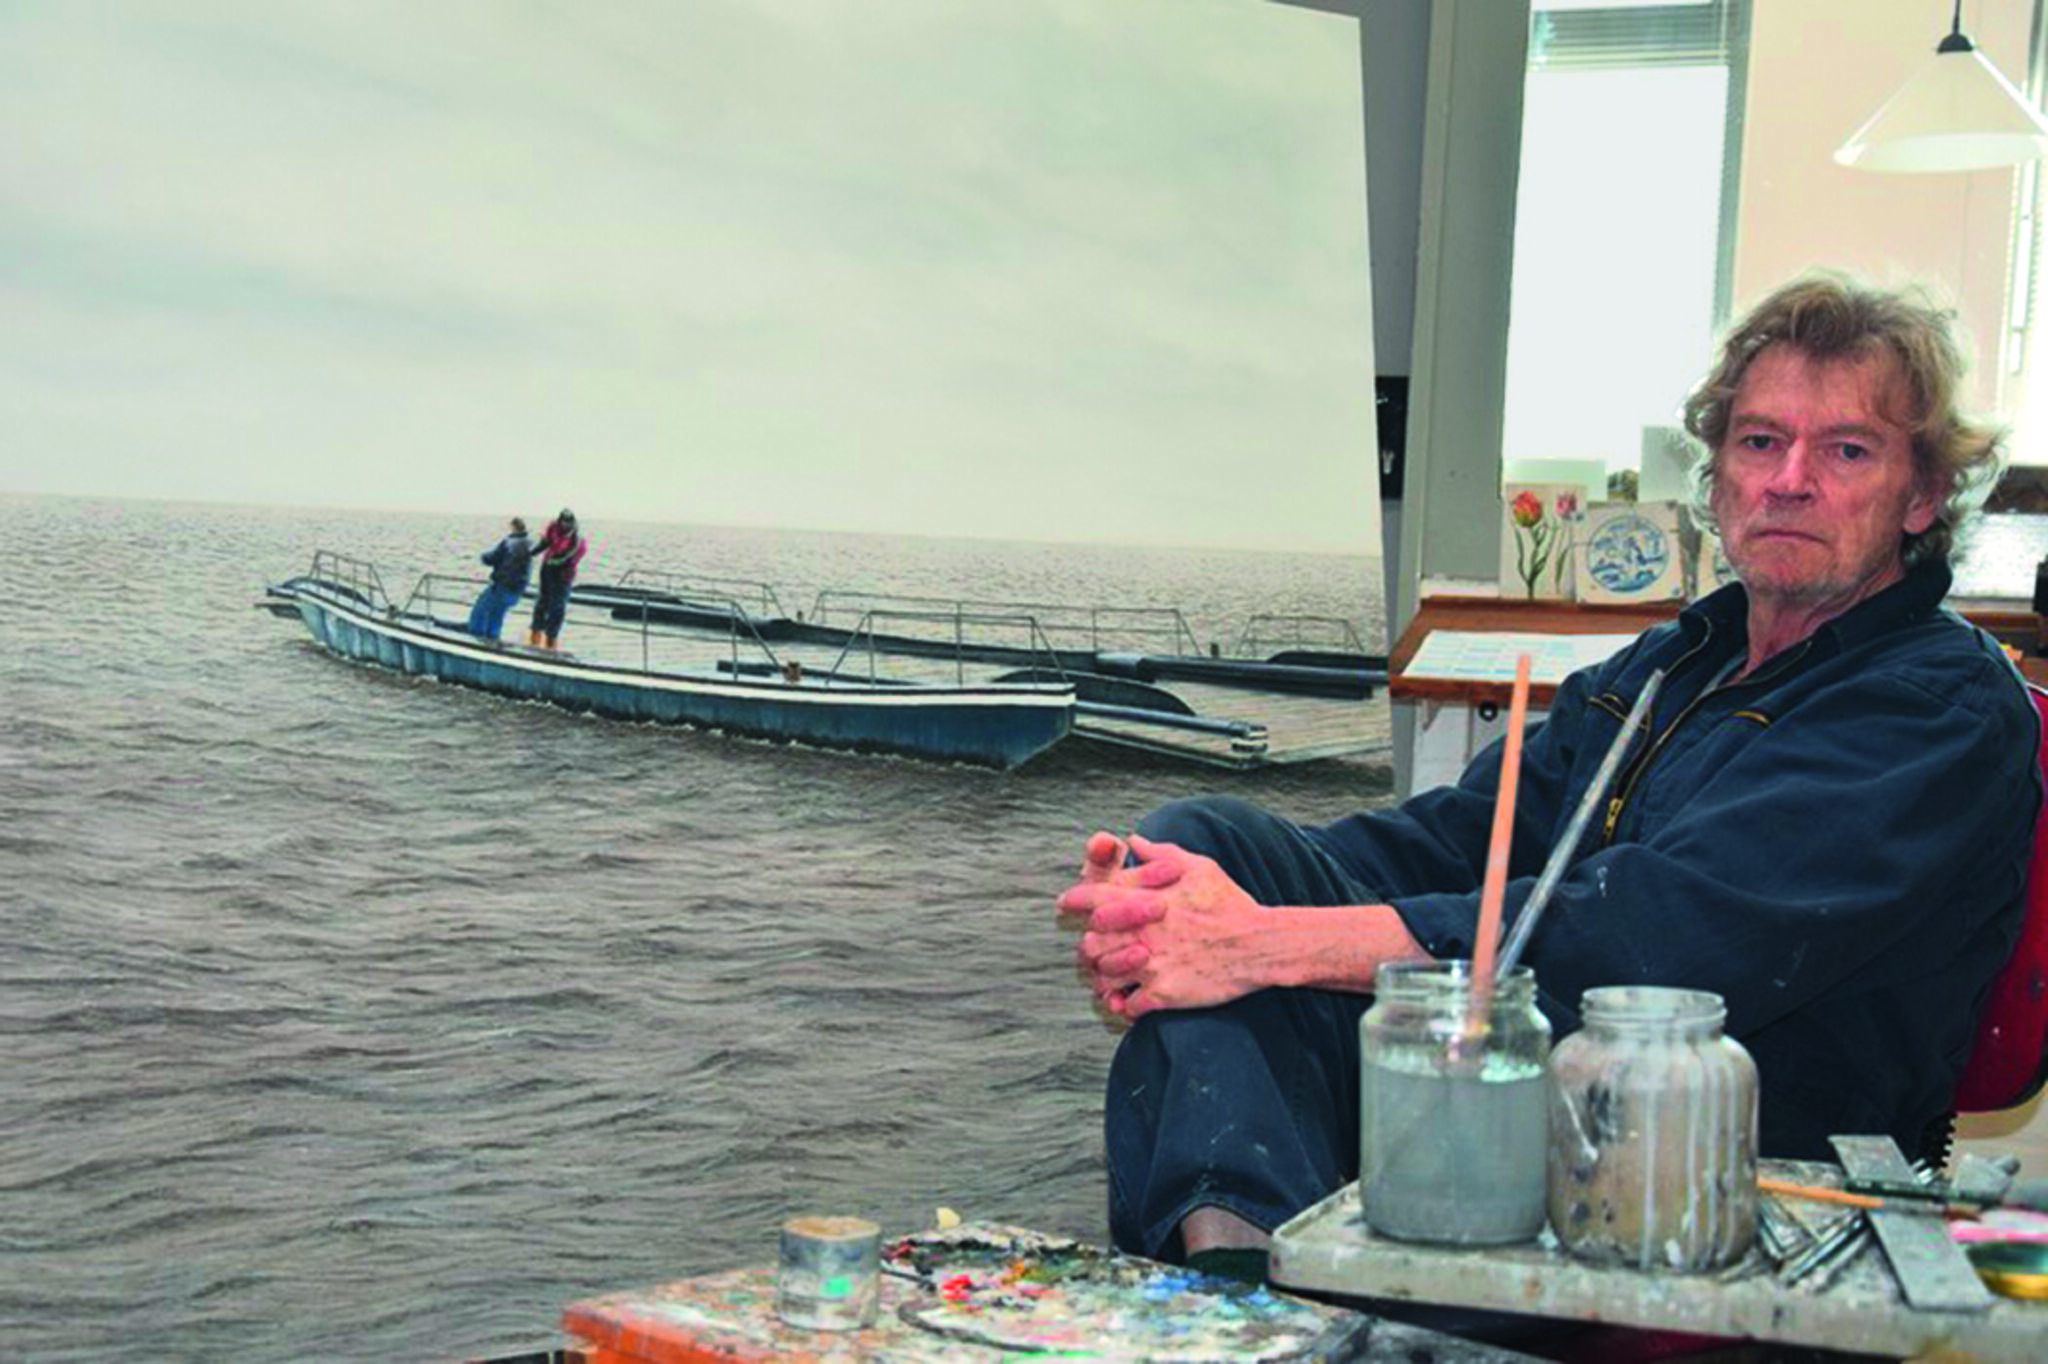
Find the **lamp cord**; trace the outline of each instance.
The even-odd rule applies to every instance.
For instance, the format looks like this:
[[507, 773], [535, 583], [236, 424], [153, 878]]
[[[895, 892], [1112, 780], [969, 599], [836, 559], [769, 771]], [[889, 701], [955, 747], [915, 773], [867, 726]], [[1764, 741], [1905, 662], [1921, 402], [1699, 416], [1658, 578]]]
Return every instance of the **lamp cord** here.
[[1952, 21], [1952, 31], [1937, 46], [1937, 54], [1948, 54], [1973, 51], [1974, 47], [1969, 38], [1961, 32], [1961, 18], [1962, 0], [1955, 0]]

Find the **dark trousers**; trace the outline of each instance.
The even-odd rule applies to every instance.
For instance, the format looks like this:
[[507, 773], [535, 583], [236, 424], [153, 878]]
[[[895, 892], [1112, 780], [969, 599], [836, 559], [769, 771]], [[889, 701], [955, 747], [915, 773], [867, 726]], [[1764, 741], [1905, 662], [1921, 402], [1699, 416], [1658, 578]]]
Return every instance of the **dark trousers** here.
[[571, 585], [558, 573], [552, 573], [543, 569], [539, 578], [538, 594], [531, 628], [549, 639], [558, 638], [562, 629]]
[[[1111, 1235], [1121, 1249], [1155, 1258], [1181, 1260], [1178, 1224], [1194, 1207], [1217, 1205], [1268, 1231], [1356, 1176], [1360, 1141], [1358, 1024], [1371, 996], [1310, 989], [1268, 989], [1212, 1009], [1156, 1012], [1143, 1018], [1122, 1038], [1111, 1067], [1104, 1107]], [[1211, 857], [1261, 905], [1375, 904], [1380, 895], [1351, 877], [1314, 834], [1233, 797], [1210, 797], [1171, 803], [1141, 822], [1140, 833]]]
[[[1358, 1176], [1360, 1114], [1358, 1026], [1371, 995], [1308, 989], [1268, 989], [1212, 1009], [1156, 1012], [1140, 1020], [1124, 1037], [1112, 1062], [1104, 1108], [1110, 1223], [1114, 1243], [1125, 1251], [1178, 1263], [1186, 1259], [1178, 1223], [1204, 1204], [1223, 1208], [1269, 1231]], [[1211, 797], [1171, 803], [1140, 823], [1141, 834], [1209, 855], [1261, 905], [1378, 904], [1383, 896], [1348, 872], [1316, 834], [1231, 797]], [[1354, 1308], [1441, 1332], [1556, 1357], [1568, 1357], [1587, 1325], [1478, 1310], [1366, 1299], [1338, 1299]]]

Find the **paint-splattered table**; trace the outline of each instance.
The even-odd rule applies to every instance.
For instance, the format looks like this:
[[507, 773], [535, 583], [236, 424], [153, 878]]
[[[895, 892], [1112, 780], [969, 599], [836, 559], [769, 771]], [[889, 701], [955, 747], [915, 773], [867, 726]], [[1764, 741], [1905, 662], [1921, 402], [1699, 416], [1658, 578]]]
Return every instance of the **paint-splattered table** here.
[[[1112, 1362], [1266, 1360], [1410, 1361], [1427, 1358], [1442, 1364], [1527, 1364], [1530, 1357], [1334, 1307], [1238, 1286], [1204, 1287], [1200, 1275], [1094, 1250], [1115, 1261], [1112, 1292], [1069, 1295], [1074, 1311], [1006, 1314], [1001, 1303], [958, 1293], [958, 1276], [936, 1282], [890, 1274], [882, 1276], [880, 1310], [875, 1325], [858, 1331], [827, 1333], [787, 1327], [775, 1317], [775, 1271], [764, 1267], [729, 1271], [579, 1302], [567, 1308], [562, 1322], [586, 1364], [769, 1364], [770, 1360], [811, 1364], [1000, 1364], [1024, 1353]], [[1277, 1329], [1245, 1332], [1247, 1316]]]
[[[1962, 1312], [1918, 1311], [1906, 1304], [1882, 1255], [1865, 1251], [1820, 1291], [1782, 1283], [1773, 1274], [1661, 1276], [1630, 1269], [1584, 1264], [1565, 1255], [1550, 1239], [1520, 1246], [1462, 1249], [1401, 1242], [1377, 1235], [1364, 1224], [1354, 1183], [1303, 1212], [1276, 1232], [1270, 1270], [1272, 1281], [1301, 1291], [1488, 1310], [1714, 1336], [1735, 1337], [1892, 1357], [1940, 1354], [1993, 1364], [2038, 1364], [2048, 1357], [2048, 1303], [1994, 1299], [1984, 1311]], [[1820, 1182], [1803, 1163], [1789, 1171], [1805, 1183]]]

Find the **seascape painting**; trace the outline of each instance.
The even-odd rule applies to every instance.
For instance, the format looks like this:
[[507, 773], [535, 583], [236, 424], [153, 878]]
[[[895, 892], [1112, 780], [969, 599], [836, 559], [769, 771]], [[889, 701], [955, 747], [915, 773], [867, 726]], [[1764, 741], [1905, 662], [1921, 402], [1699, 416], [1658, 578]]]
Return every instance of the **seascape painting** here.
[[[870, 1218], [894, 1236], [930, 1227], [936, 1208], [1097, 1243], [1106, 1238], [1100, 1095], [1114, 1041], [1077, 981], [1052, 905], [1097, 827], [1126, 831], [1173, 797], [1232, 791], [1307, 822], [1386, 801], [1392, 793], [1386, 692], [1302, 699], [1164, 675], [1387, 651], [1357, 21], [1268, 0], [276, 6], [248, 0], [12, 7], [0, 12], [1, 220], [12, 266], [0, 408], [0, 505], [27, 564], [0, 661], [0, 1033], [6, 1037], [8, 1238], [0, 1294], [12, 1351], [27, 1358], [470, 1359], [546, 1349], [570, 1301], [770, 1262], [777, 1226], [801, 1212]], [[881, 614], [938, 645], [900, 683], [1061, 687], [1070, 652], [1126, 669], [1094, 705], [1095, 732], [1004, 770], [620, 717], [335, 656], [272, 594], [327, 552], [355, 573], [365, 620], [417, 612], [456, 638], [488, 577], [482, 557], [517, 515], [535, 529], [572, 508], [586, 541], [556, 674], [659, 647], [596, 588], [662, 582], [743, 604], [792, 639]], [[736, 624], [690, 663], [727, 688], [888, 686], [859, 644], [770, 642], [773, 665], [740, 649]], [[1053, 681], [967, 676], [966, 642], [1045, 640]], [[529, 597], [472, 657], [530, 657]], [[1189, 711], [1133, 737], [1128, 697]]]

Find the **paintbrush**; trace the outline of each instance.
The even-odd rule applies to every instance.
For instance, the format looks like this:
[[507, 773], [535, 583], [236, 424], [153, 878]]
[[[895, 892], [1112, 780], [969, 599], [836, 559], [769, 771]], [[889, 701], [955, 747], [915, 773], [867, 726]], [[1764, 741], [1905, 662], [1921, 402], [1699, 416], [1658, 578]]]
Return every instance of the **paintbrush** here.
[[1979, 1206], [1959, 1201], [1921, 1196], [1902, 1196], [1882, 1197], [1821, 1186], [1810, 1186], [1759, 1175], [1756, 1183], [1760, 1191], [1780, 1196], [1832, 1204], [1869, 1211], [1884, 1210], [1954, 1216], [1971, 1216], [1982, 1210]]
[[1465, 1037], [1472, 1038], [1483, 1032], [1488, 1018], [1495, 977], [1493, 960], [1498, 947], [1532, 667], [1531, 655], [1518, 654], [1495, 806], [1494, 816], [1475, 939]]
[[1665, 675], [1660, 669], [1650, 675], [1605, 755], [1562, 837], [1556, 843], [1501, 952], [1492, 978], [1502, 980], [1514, 968], [1591, 818], [1604, 799], [1605, 793], [1635, 732], [1643, 722]]

